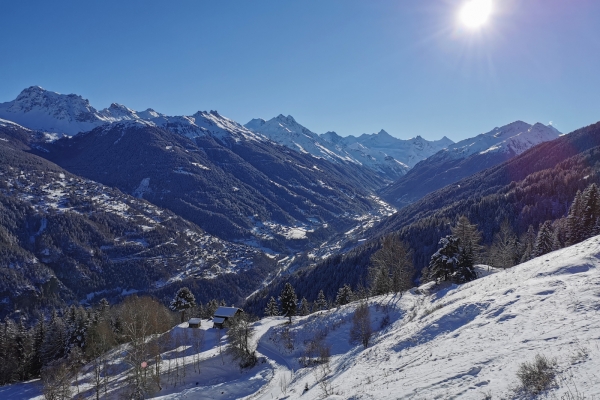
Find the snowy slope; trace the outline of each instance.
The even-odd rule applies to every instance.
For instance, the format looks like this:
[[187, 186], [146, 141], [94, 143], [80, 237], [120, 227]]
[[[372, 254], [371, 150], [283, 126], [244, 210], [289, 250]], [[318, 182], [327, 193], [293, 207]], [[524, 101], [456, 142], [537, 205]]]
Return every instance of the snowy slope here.
[[291, 116], [280, 115], [268, 121], [261, 119], [252, 119], [245, 127], [289, 148], [333, 161], [347, 161], [366, 166], [391, 179], [395, 179], [403, 175], [418, 162], [445, 148], [454, 142], [446, 138], [436, 141], [428, 141], [419, 136], [408, 140], [402, 140], [393, 137], [383, 130], [376, 134], [369, 135], [364, 134], [357, 138], [352, 136], [342, 137], [333, 132], [318, 135], [300, 124]]
[[328, 143], [321, 139], [319, 135], [313, 132], [301, 125], [290, 115], [286, 116], [280, 115], [268, 121], [260, 119], [252, 119], [245, 127], [263, 135], [275, 142], [302, 153], [307, 153], [333, 161], [339, 160], [354, 161], [345, 152], [342, 148]]
[[501, 127], [497, 127], [490, 131], [456, 143], [449, 146], [447, 150], [439, 153], [439, 157], [460, 158], [465, 158], [477, 153], [501, 152], [512, 153], [516, 155], [520, 154], [524, 151], [540, 143], [558, 138], [561, 133], [552, 126], [537, 123], [533, 126], [522, 121], [517, 121]]
[[[510, 269], [496, 272], [464, 285], [447, 287], [435, 292], [430, 283], [400, 296], [383, 296], [370, 299], [371, 325], [375, 333], [368, 348], [347, 343], [355, 302], [334, 310], [295, 318], [287, 336], [287, 327], [282, 317], [265, 318], [255, 324], [258, 355], [266, 360], [252, 369], [243, 371], [228, 367], [229, 360], [220, 358], [214, 331], [204, 320], [205, 344], [201, 353], [200, 373], [194, 373], [190, 348], [181, 343], [187, 355], [188, 375], [178, 387], [168, 386], [159, 398], [168, 399], [190, 398], [307, 399], [324, 398], [323, 387], [316, 382], [324, 376], [332, 399], [504, 399], [525, 398], [518, 389], [517, 371], [520, 364], [540, 354], [556, 361], [558, 377], [547, 398], [556, 399], [575, 399], [567, 395], [581, 394], [579, 398], [592, 399], [600, 397], [600, 235], [577, 245], [551, 253]], [[317, 366], [304, 367], [300, 362], [308, 345], [317, 341], [330, 348], [331, 356], [328, 368]], [[34, 394], [36, 382], [0, 388], [0, 395], [17, 399]]]
[[80, 96], [73, 94], [66, 95], [46, 90], [38, 86], [33, 86], [22, 91], [15, 100], [0, 104], [0, 118], [18, 123], [27, 128], [46, 132], [63, 133], [72, 136], [82, 132], [89, 131], [103, 124], [120, 123], [131, 121], [135, 121], [165, 128], [172, 131], [192, 138], [209, 134], [221, 139], [225, 137], [232, 137], [236, 140], [265, 140], [262, 136], [255, 134], [234, 121], [220, 115], [215, 111], [206, 112], [200, 111], [191, 116], [167, 116], [150, 109], [143, 111], [135, 111], [121, 104], [113, 103], [107, 108], [97, 111], [88, 101]]
[[14, 101], [0, 103], [0, 117], [20, 124], [30, 129], [73, 135], [83, 131], [88, 131], [106, 122], [107, 118], [90, 105], [89, 101], [76, 94], [64, 95], [48, 91], [38, 86], [32, 86], [22, 91]]
[[384, 129], [378, 133], [370, 134], [363, 134], [357, 138], [352, 136], [342, 139], [349, 149], [367, 149], [369, 154], [374, 155], [383, 153], [403, 162], [411, 168], [420, 161], [453, 144], [453, 141], [444, 136], [441, 140], [428, 141], [420, 136], [406, 140], [401, 140], [390, 135]]
[[[559, 398], [569, 392], [575, 393], [574, 387], [589, 399], [600, 395], [600, 264], [600, 236], [577, 245], [548, 254], [508, 270], [498, 272], [461, 286], [452, 286], [429, 295], [430, 284], [399, 297], [376, 298], [369, 301], [373, 327], [376, 332], [372, 345], [365, 349], [347, 344], [353, 304], [321, 317], [311, 316], [299, 321], [292, 330], [295, 348], [288, 356], [293, 361], [303, 352], [304, 342], [318, 332], [327, 331], [325, 339], [332, 351], [330, 383], [336, 398], [345, 399], [451, 399], [482, 399], [489, 394], [495, 399], [519, 398], [517, 370], [521, 363], [533, 360], [537, 353], [556, 360], [560, 377], [552, 392]], [[299, 368], [288, 390], [289, 398], [318, 398], [321, 394], [313, 372]], [[273, 343], [278, 334], [272, 331], [260, 340]], [[382, 321], [387, 315], [391, 323], [381, 330]], [[302, 394], [305, 384], [309, 385], [309, 392]]]

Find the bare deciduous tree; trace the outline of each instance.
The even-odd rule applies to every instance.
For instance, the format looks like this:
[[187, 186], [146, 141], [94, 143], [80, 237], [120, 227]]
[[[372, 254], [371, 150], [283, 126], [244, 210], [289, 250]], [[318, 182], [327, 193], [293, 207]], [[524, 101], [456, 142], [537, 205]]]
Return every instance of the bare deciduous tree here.
[[366, 348], [368, 347], [372, 334], [370, 315], [368, 304], [362, 301], [353, 314], [352, 319], [352, 326], [350, 332], [350, 343], [354, 344], [361, 343]]
[[371, 268], [370, 272], [371, 288], [372, 293], [376, 295], [384, 294], [390, 291], [397, 292], [402, 292], [409, 289], [413, 286], [412, 281], [414, 273], [414, 267], [412, 261], [412, 254], [406, 245], [395, 235], [390, 235], [384, 238], [382, 246], [379, 250], [375, 252], [371, 258]]
[[44, 367], [41, 372], [41, 378], [43, 385], [43, 393], [46, 400], [64, 400], [72, 398], [72, 391], [71, 382], [73, 378], [72, 370], [64, 360], [58, 360]]
[[[126, 349], [125, 362], [130, 366], [129, 375], [129, 383], [131, 396], [142, 396], [159, 388], [155, 386], [158, 376], [153, 379], [148, 379], [148, 373], [152, 374], [157, 369], [156, 364], [154, 370], [150, 368], [151, 360], [160, 363], [158, 353], [161, 349], [150, 346], [151, 335], [164, 332], [169, 328], [170, 315], [164, 306], [157, 301], [149, 297], [142, 297], [130, 296], [119, 307], [119, 316], [121, 321], [123, 334], [125, 338], [129, 343]], [[160, 365], [157, 370], [160, 374]]]
[[518, 261], [518, 241], [509, 222], [506, 218], [501, 225], [500, 230], [494, 237], [492, 245], [490, 249], [490, 262], [494, 267], [509, 268], [515, 265]]

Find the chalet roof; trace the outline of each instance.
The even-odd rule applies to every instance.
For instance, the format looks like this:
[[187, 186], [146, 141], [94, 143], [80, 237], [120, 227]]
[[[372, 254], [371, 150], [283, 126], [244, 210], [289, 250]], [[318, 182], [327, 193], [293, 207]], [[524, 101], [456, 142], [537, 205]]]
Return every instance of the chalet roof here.
[[224, 317], [216, 317], [214, 318], [213, 319], [213, 323], [220, 324], [224, 323], [225, 319]]
[[215, 311], [214, 316], [217, 317], [222, 317], [229, 318], [234, 316], [238, 311], [243, 311], [239, 308], [235, 307], [227, 307], [221, 306]]
[[189, 320], [189, 324], [200, 324], [201, 322], [201, 318], [190, 318]]

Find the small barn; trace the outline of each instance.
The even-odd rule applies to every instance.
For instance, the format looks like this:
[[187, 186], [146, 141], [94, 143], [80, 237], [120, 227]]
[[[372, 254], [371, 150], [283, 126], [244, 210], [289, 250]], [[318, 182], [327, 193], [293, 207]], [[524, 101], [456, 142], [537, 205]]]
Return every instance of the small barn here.
[[240, 308], [234, 307], [227, 307], [221, 306], [214, 312], [213, 322], [213, 326], [220, 329], [224, 327], [228, 319], [233, 317], [237, 314], [244, 311]]
[[191, 328], [199, 328], [201, 325], [201, 318], [190, 318], [188, 323], [188, 327]]

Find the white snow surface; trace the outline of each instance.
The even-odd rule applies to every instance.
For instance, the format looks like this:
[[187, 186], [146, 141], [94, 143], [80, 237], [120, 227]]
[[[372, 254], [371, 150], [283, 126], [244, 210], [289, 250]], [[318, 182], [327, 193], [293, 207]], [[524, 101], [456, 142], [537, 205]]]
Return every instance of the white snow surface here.
[[342, 139], [346, 146], [355, 151], [361, 151], [373, 157], [383, 154], [390, 156], [411, 168], [415, 166], [420, 161], [427, 158], [441, 150], [446, 148], [454, 143], [453, 141], [444, 136], [442, 139], [429, 141], [419, 136], [406, 140], [399, 139], [392, 136], [384, 130], [380, 130], [380, 132], [372, 134], [364, 134], [358, 137], [351, 136]]
[[[347, 342], [355, 303], [303, 317], [294, 317], [290, 327], [284, 317], [265, 318], [255, 323], [257, 354], [261, 361], [252, 369], [240, 371], [228, 357], [220, 358], [217, 332], [209, 321], [201, 321], [204, 343], [200, 352], [200, 373], [194, 372], [193, 361], [192, 330], [185, 328], [185, 323], [173, 329], [168, 335], [179, 338], [177, 347], [162, 356], [165, 363], [178, 352], [188, 367], [184, 382], [175, 387], [168, 385], [155, 397], [163, 399], [284, 399], [482, 399], [489, 395], [494, 399], [532, 399], [520, 391], [516, 373], [520, 365], [540, 354], [556, 361], [557, 379], [543, 398], [554, 399], [573, 399], [567, 395], [579, 393], [578, 399], [600, 398], [600, 240], [599, 235], [579, 244], [548, 254], [507, 270], [496, 271], [467, 284], [436, 287], [430, 283], [403, 294], [376, 297], [368, 300], [373, 337], [367, 348]], [[319, 366], [305, 366], [300, 362], [307, 345], [319, 340], [330, 349], [331, 357], [326, 379], [333, 394], [326, 397], [315, 380], [321, 376]], [[39, 382], [0, 387], [0, 397], [14, 399], [39, 398]], [[125, 380], [120, 376], [116, 378], [110, 395], [118, 395], [116, 384]], [[83, 388], [90, 376], [83, 374], [80, 384]], [[224, 346], [228, 340], [225, 335], [221, 340]]]
[[33, 86], [22, 91], [15, 100], [0, 104], [0, 118], [18, 123], [28, 128], [45, 132], [62, 133], [72, 136], [82, 132], [89, 131], [104, 124], [123, 123], [136, 123], [145, 125], [158, 126], [189, 137], [195, 137], [209, 134], [221, 139], [232, 136], [234, 140], [266, 140], [262, 136], [252, 132], [234, 121], [220, 115], [215, 111], [206, 112], [200, 111], [191, 116], [167, 116], [150, 109], [138, 112], [120, 104], [114, 103], [107, 108], [99, 110], [90, 105], [89, 101], [75, 94], [64, 95], [46, 90], [38, 86]]
[[452, 144], [451, 140], [445, 137], [436, 141], [428, 141], [419, 136], [408, 140], [403, 140], [393, 137], [383, 130], [375, 134], [364, 134], [357, 138], [353, 136], [343, 137], [334, 132], [329, 132], [320, 135], [311, 131], [297, 122], [291, 115], [286, 116], [280, 115], [268, 121], [261, 119], [254, 119], [247, 123], [244, 127], [263, 135], [277, 143], [299, 152], [305, 152], [334, 162], [345, 161], [363, 165], [391, 177], [398, 177], [404, 174], [417, 163]]
[[0, 118], [0, 126], [5, 127], [16, 127], [25, 129], [27, 128], [22, 127], [18, 124], [11, 121]]
[[254, 119], [244, 126], [213, 111], [200, 111], [190, 116], [167, 116], [149, 108], [144, 111], [135, 111], [123, 105], [115, 103], [104, 109], [98, 110], [91, 106], [88, 100], [74, 94], [65, 95], [49, 91], [36, 85], [22, 91], [15, 100], [0, 104], [0, 125], [7, 125], [11, 121], [29, 129], [56, 134], [76, 135], [106, 124], [143, 125], [157, 126], [191, 138], [209, 135], [221, 140], [231, 139], [237, 141], [264, 141], [268, 139], [294, 150], [336, 162], [350, 162], [366, 166], [391, 179], [399, 178], [420, 161], [434, 155], [442, 157], [463, 158], [476, 153], [495, 152], [509, 152], [516, 155], [539, 143], [556, 138], [561, 134], [553, 127], [538, 123], [532, 126], [522, 121], [518, 121], [466, 140], [456, 143], [445, 137], [436, 141], [428, 141], [419, 136], [406, 140], [395, 138], [382, 129], [379, 133], [344, 137], [332, 132], [319, 135], [302, 126], [291, 116], [280, 115], [270, 120]]
[[551, 125], [546, 125], [539, 123], [532, 125], [526, 123], [522, 121], [517, 121], [502, 127], [496, 127], [492, 131], [480, 134], [474, 137], [452, 144], [444, 151], [439, 153], [439, 156], [453, 158], [466, 158], [477, 153], [483, 154], [493, 152], [503, 152], [518, 155], [530, 148], [540, 143], [558, 138], [562, 134]]

